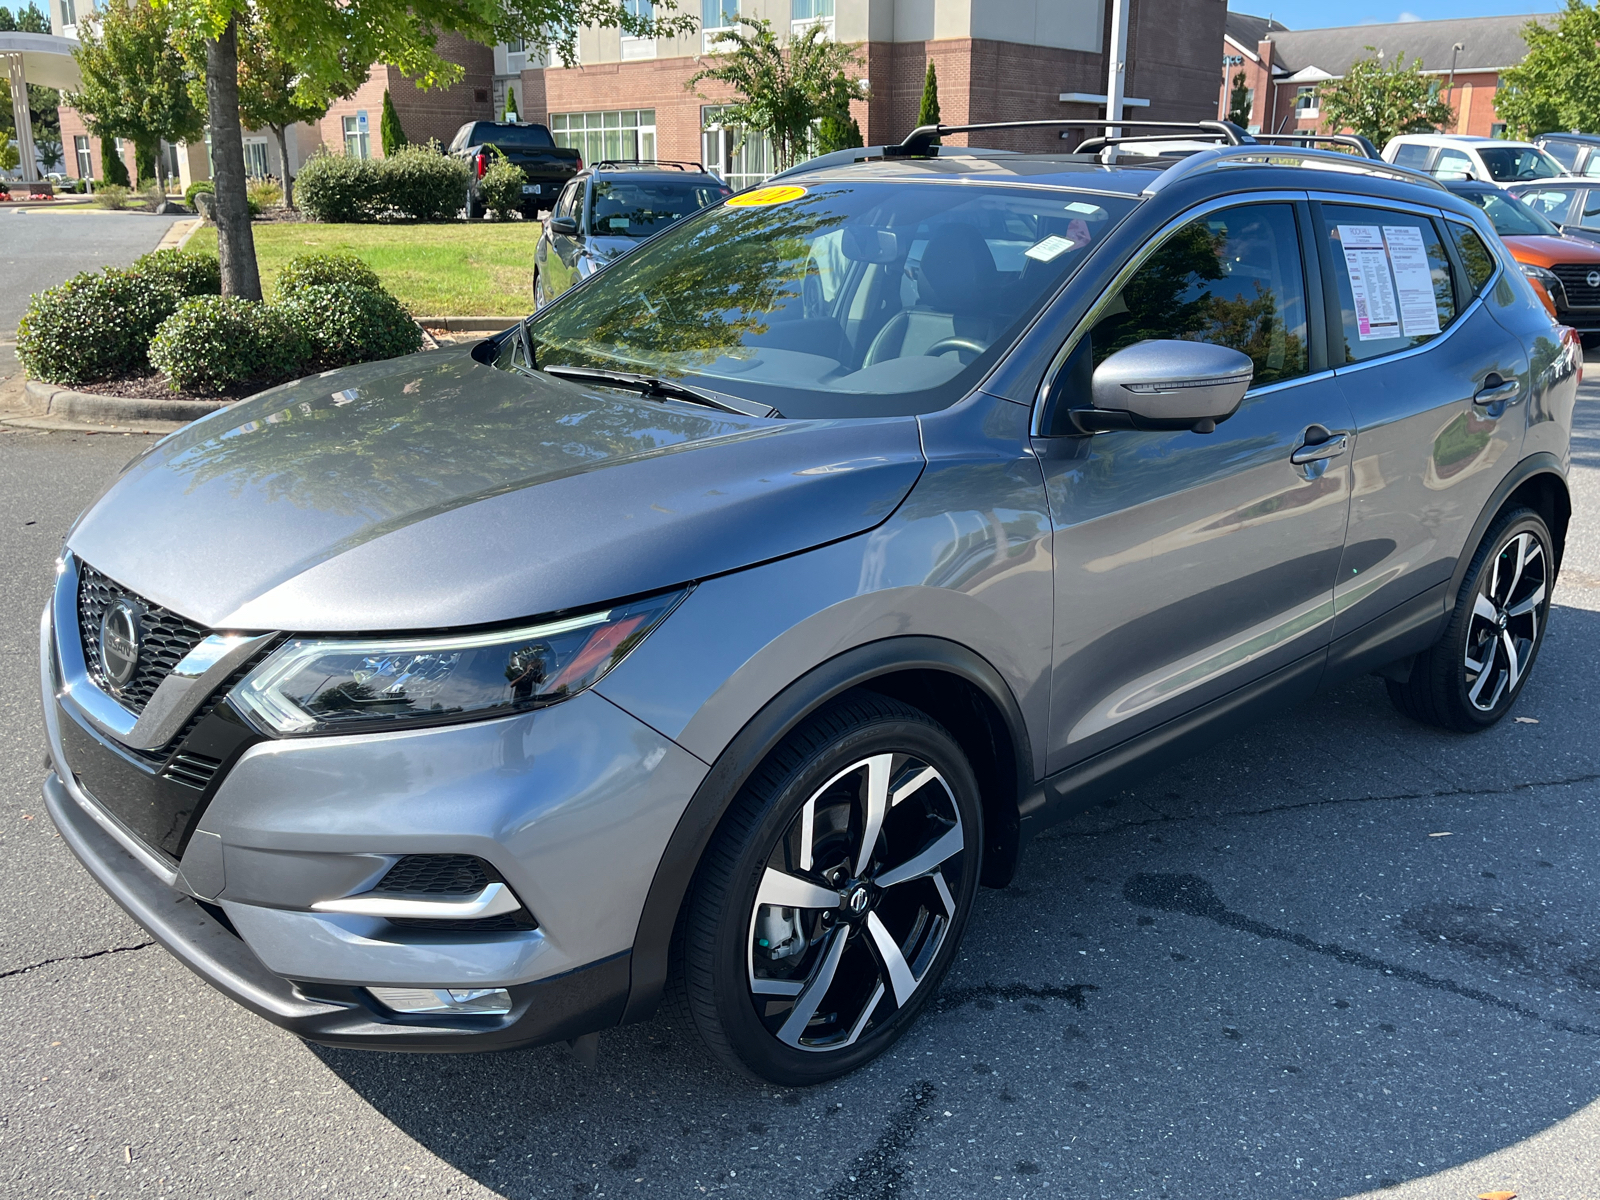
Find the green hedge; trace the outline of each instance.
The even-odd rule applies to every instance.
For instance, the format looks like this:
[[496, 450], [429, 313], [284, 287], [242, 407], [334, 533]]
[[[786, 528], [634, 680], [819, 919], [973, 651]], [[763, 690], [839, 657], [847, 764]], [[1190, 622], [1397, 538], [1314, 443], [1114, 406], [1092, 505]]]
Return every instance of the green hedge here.
[[191, 208], [195, 207], [195, 195], [202, 192], [214, 194], [215, 189], [213, 181], [209, 180], [196, 180], [186, 187], [184, 191], [184, 202]]
[[304, 285], [278, 300], [273, 306], [304, 332], [312, 347], [309, 369], [318, 370], [416, 353], [422, 346], [421, 331], [398, 301], [384, 290], [344, 283], [332, 285]]
[[520, 209], [523, 203], [522, 187], [527, 181], [525, 173], [502, 154], [497, 152], [493, 160], [479, 181], [479, 193], [486, 207], [499, 219], [510, 219], [511, 215]]
[[425, 146], [407, 146], [385, 159], [357, 159], [331, 154], [317, 154], [306, 161], [295, 181], [297, 203], [311, 219], [329, 223], [360, 223], [392, 218], [432, 221], [451, 219], [462, 206], [470, 176], [466, 163], [439, 153], [436, 142]]
[[85, 273], [33, 297], [17, 329], [17, 355], [28, 375], [70, 387], [149, 371], [148, 349], [157, 329], [189, 297], [220, 292], [220, 272], [215, 257], [173, 250], [148, 253], [127, 269], [109, 268], [100, 273]]
[[175, 389], [213, 394], [252, 385], [271, 386], [301, 374], [311, 355], [310, 341], [298, 324], [273, 306], [236, 297], [208, 296], [189, 299], [162, 323], [149, 347], [150, 362], [167, 375]]
[[324, 287], [346, 284], [367, 288], [382, 290], [381, 282], [376, 272], [359, 258], [350, 254], [327, 253], [302, 255], [294, 258], [281, 270], [276, 283], [276, 293], [280, 301], [304, 287]]

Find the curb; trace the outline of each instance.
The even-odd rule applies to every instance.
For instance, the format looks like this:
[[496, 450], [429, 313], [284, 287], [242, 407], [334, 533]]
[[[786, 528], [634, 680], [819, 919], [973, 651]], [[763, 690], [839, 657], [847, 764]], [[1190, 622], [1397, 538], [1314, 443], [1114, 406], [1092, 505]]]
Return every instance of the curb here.
[[198, 218], [184, 218], [174, 221], [157, 245], [156, 250], [183, 249], [201, 223]]
[[87, 434], [126, 435], [165, 435], [183, 428], [188, 423], [179, 421], [142, 421], [130, 424], [100, 424], [32, 416], [25, 414], [0, 412], [0, 426], [15, 429], [44, 432], [73, 432]]
[[150, 422], [175, 425], [186, 423], [228, 406], [232, 402], [171, 399], [126, 398], [80, 392], [29, 379], [24, 388], [24, 411], [9, 423], [24, 419], [47, 419], [51, 421], [117, 427], [119, 432], [128, 426]]
[[414, 319], [418, 325], [443, 329], [450, 332], [471, 331], [497, 332], [510, 328], [524, 318], [515, 316], [509, 317], [465, 316], [419, 316]]

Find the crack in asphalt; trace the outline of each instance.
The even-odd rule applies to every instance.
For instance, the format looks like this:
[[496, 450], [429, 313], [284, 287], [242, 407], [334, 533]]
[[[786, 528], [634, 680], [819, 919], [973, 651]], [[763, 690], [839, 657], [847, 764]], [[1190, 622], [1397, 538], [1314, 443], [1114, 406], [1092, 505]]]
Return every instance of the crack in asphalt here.
[[155, 945], [155, 940], [125, 946], [121, 946], [75, 955], [70, 955], [47, 959], [25, 966], [0, 972], [0, 979], [19, 975], [58, 963], [89, 960], [104, 956], [140, 950]]
[[1123, 897], [1137, 906], [1201, 917], [1233, 930], [1250, 933], [1264, 939], [1282, 941], [1346, 964], [1445, 992], [1535, 1020], [1559, 1031], [1587, 1036], [1600, 1036], [1600, 1027], [1568, 1022], [1478, 989], [1407, 967], [1390, 963], [1331, 942], [1320, 942], [1294, 931], [1280, 929], [1227, 908], [1208, 881], [1198, 875], [1138, 873], [1124, 882]]
[[987, 983], [973, 986], [951, 989], [941, 992], [931, 1004], [933, 1011], [943, 1013], [973, 1002], [1004, 1000], [1010, 1001], [1024, 998], [1064, 1000], [1080, 1011], [1086, 1008], [1086, 992], [1099, 990], [1096, 985], [1084, 984], [1034, 986], [1017, 983], [1005, 985]]
[[1379, 796], [1333, 797], [1250, 809], [1233, 809], [1177, 816], [1164, 814], [1146, 801], [1138, 800], [1148, 809], [1159, 814], [1155, 819], [1124, 821], [1106, 829], [1076, 832], [1048, 830], [1036, 836], [1034, 841], [1046, 841], [1101, 837], [1127, 829], [1167, 823], [1178, 823], [1203, 819], [1262, 816], [1329, 806], [1421, 800], [1447, 800], [1455, 798], [1509, 796], [1525, 791], [1600, 782], [1600, 772], [1561, 779], [1525, 782], [1499, 788], [1460, 788], [1401, 793]]
[[904, 1158], [919, 1124], [933, 1118], [923, 1113], [933, 1102], [937, 1091], [930, 1081], [921, 1081], [908, 1088], [904, 1104], [869, 1150], [863, 1152], [826, 1195], [826, 1200], [888, 1200], [900, 1194], [908, 1164]]

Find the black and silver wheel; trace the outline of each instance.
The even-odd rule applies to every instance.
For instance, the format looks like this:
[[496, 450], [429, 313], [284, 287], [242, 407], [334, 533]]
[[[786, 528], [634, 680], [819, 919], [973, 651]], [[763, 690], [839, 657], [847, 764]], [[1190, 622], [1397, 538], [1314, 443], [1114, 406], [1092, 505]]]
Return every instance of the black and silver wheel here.
[[1529, 676], [1544, 634], [1554, 580], [1553, 542], [1544, 520], [1532, 509], [1518, 508], [1497, 519], [1471, 563], [1445, 634], [1432, 648], [1418, 655], [1406, 683], [1389, 682], [1390, 697], [1401, 711], [1419, 721], [1469, 733], [1495, 723], [1507, 712]]
[[687, 907], [680, 944], [682, 1005], [712, 1051], [727, 1064], [778, 1084], [812, 1084], [847, 1072], [884, 1050], [922, 1009], [953, 957], [977, 887], [982, 825], [976, 783], [960, 748], [944, 729], [920, 711], [878, 695], [858, 694], [829, 707], [792, 734], [765, 763], [728, 816], [706, 857]]

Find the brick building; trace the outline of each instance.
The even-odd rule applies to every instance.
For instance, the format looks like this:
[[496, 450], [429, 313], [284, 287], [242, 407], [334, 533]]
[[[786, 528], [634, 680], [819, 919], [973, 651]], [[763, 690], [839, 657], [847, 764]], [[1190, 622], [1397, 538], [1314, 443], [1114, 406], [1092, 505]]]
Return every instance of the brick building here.
[[1438, 80], [1441, 93], [1457, 113], [1454, 126], [1440, 132], [1490, 136], [1503, 136], [1504, 128], [1493, 105], [1500, 72], [1519, 63], [1528, 51], [1520, 32], [1531, 17], [1523, 15], [1379, 24], [1292, 31], [1266, 18], [1231, 12], [1227, 14], [1218, 116], [1228, 115], [1234, 78], [1242, 73], [1249, 91], [1251, 132], [1339, 132], [1325, 128], [1318, 102], [1319, 87], [1344, 75], [1352, 63], [1377, 49], [1390, 61], [1402, 53], [1408, 61], [1421, 57], [1423, 73]]

